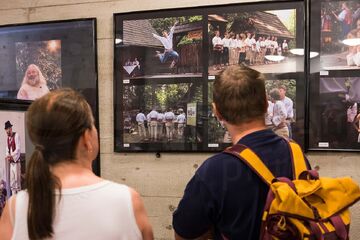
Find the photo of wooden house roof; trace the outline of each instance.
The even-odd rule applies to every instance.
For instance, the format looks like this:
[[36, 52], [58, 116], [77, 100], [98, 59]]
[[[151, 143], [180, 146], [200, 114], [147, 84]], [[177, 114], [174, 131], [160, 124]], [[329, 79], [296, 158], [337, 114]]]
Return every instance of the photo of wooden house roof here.
[[249, 19], [249, 23], [252, 25], [255, 30], [257, 34], [273, 36], [277, 37], [294, 39], [294, 36], [286, 27], [281, 21], [277, 15], [271, 13], [265, 12], [255, 11]]
[[180, 25], [176, 25], [174, 31], [174, 35], [183, 33], [187, 34], [188, 32], [202, 30], [202, 21], [198, 21], [196, 22], [188, 23]]
[[[222, 35], [228, 26], [232, 32], [239, 33], [249, 31], [257, 34], [258, 35], [269, 36], [273, 36], [284, 39], [294, 39], [295, 37], [287, 28], [282, 22], [277, 15], [272, 13], [260, 11], [254, 11], [256, 12], [245, 13], [247, 17], [246, 18], [243, 14], [235, 13], [239, 17], [234, 19], [232, 23], [226, 19], [226, 14], [225, 16], [213, 14], [208, 16], [208, 22], [212, 25], [214, 29], [219, 29]], [[230, 26], [226, 25], [230, 24]]]
[[156, 33], [156, 31], [152, 26], [149, 20], [144, 19], [142, 20], [136, 20], [124, 21], [123, 24], [123, 34], [124, 38], [123, 41], [124, 45], [132, 45], [148, 47], [152, 47], [159, 48], [163, 47], [160, 41], [154, 38], [152, 34], [152, 33]]

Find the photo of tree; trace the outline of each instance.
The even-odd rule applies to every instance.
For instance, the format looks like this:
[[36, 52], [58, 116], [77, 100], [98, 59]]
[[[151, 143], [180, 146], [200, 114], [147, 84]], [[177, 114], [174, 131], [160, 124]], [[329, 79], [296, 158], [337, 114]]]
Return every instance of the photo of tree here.
[[[124, 85], [123, 99], [123, 143], [160, 143], [164, 142], [177, 143], [183, 143], [187, 142], [197, 143], [202, 141], [201, 132], [197, 131], [199, 127], [188, 121], [187, 111], [188, 103], [192, 103], [201, 106], [202, 100], [202, 88], [200, 83], [161, 84], [153, 83], [147, 83], [143, 85]], [[192, 112], [196, 107], [191, 110], [193, 116], [199, 114]]]
[[61, 56], [61, 40], [50, 40], [48, 41], [24, 42], [15, 42], [16, 60], [16, 74], [17, 82], [22, 83], [25, 75], [26, 70], [28, 69], [29, 65], [33, 64], [37, 66], [45, 79], [47, 86], [50, 90], [59, 89], [62, 85], [62, 79]]

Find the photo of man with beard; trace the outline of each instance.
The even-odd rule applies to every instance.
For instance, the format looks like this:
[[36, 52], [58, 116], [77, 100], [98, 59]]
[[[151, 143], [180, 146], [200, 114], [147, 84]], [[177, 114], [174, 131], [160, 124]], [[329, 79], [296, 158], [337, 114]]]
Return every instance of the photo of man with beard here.
[[27, 69], [20, 88], [17, 95], [17, 99], [28, 100], [34, 100], [41, 97], [42, 96], [49, 92], [49, 88], [47, 86], [46, 81], [42, 73], [39, 68], [39, 67], [34, 64], [30, 64]]

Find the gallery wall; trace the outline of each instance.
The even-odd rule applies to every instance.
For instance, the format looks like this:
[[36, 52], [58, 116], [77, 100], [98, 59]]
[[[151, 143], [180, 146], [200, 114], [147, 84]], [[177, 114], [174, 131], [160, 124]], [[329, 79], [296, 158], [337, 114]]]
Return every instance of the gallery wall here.
[[[98, 66], [99, 78], [99, 98], [101, 157], [101, 175], [105, 178], [128, 185], [139, 191], [144, 200], [147, 211], [154, 229], [156, 239], [173, 239], [173, 230], [171, 224], [171, 216], [181, 197], [186, 184], [198, 167], [210, 154], [200, 153], [182, 154], [170, 153], [161, 153], [159, 158], [153, 153], [114, 153], [113, 136], [114, 129], [113, 98], [113, 13], [170, 8], [187, 7], [194, 6], [194, 1], [190, 0], [175, 1], [163, 0], [154, 1], [124, 0], [117, 1], [105, 0], [18, 0], [14, 1], [6, 1], [0, 5], [0, 25], [55, 20], [96, 17], [97, 23]], [[309, 152], [307, 155], [313, 167], [318, 166], [321, 176], [351, 176], [360, 183], [360, 154], [339, 152]], [[360, 233], [360, 203], [352, 208], [353, 222], [351, 228], [351, 238], [356, 240]], [[197, 0], [195, 6], [212, 5], [214, 1], [206, 0]], [[242, 1], [218, 0], [216, 4], [251, 2], [255, 1]]]

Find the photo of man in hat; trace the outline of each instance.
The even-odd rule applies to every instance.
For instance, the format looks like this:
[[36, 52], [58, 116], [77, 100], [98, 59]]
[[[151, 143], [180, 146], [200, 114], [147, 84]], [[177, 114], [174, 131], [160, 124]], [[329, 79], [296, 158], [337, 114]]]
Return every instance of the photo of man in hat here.
[[13, 132], [12, 128], [13, 126], [10, 121], [5, 121], [5, 130], [7, 135], [5, 161], [5, 165], [6, 173], [5, 171], [7, 188], [11, 190], [11, 195], [16, 193], [21, 190], [21, 168], [20, 157], [21, 153], [20, 138], [19, 133]]
[[3, 210], [5, 206], [7, 196], [6, 185], [5, 187], [5, 182], [4, 180], [0, 180], [0, 217], [1, 217]]

